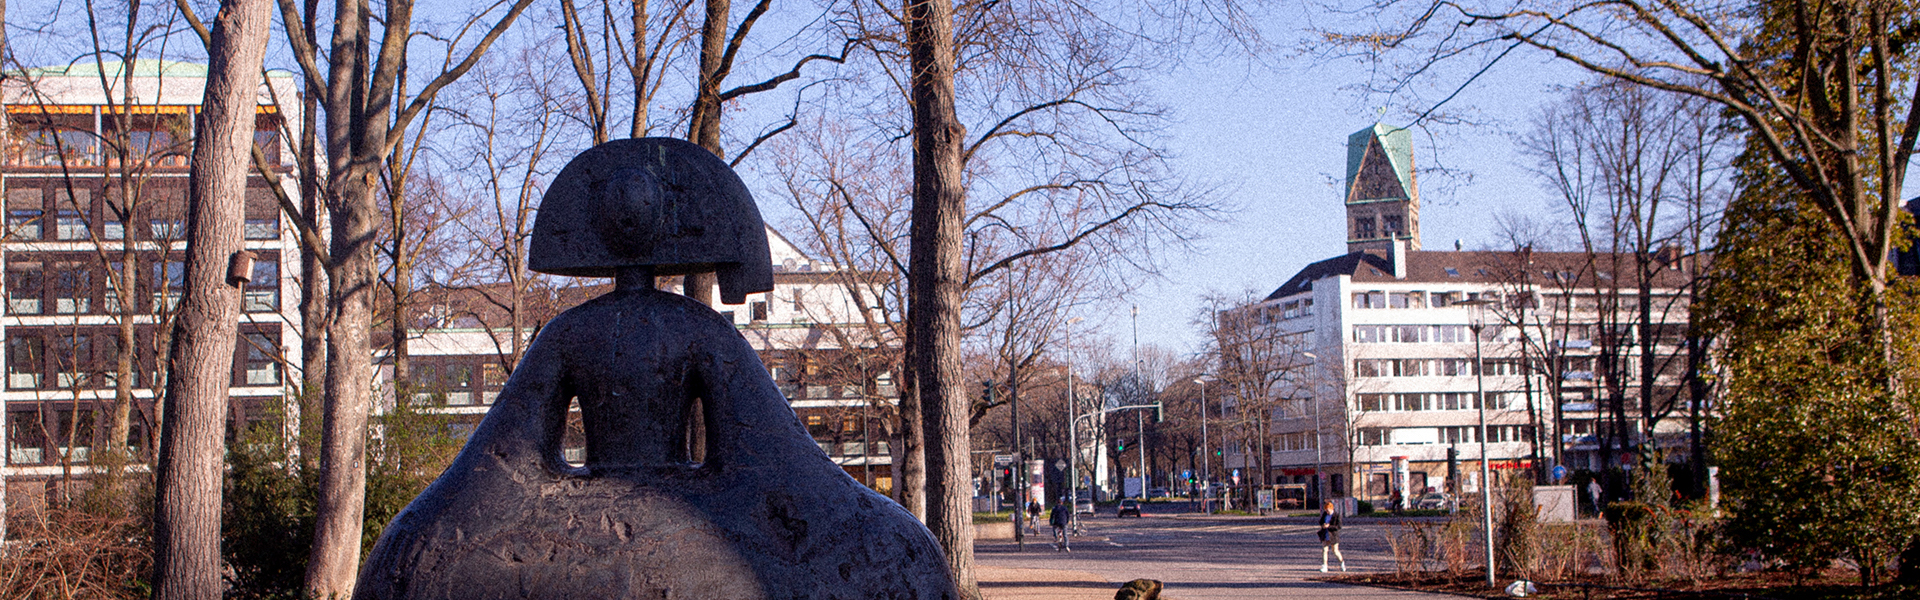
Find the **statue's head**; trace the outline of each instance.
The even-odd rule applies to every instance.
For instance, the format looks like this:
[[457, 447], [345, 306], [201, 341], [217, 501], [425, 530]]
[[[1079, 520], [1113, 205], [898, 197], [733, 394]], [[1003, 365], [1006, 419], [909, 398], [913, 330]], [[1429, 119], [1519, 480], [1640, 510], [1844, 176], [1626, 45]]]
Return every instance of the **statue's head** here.
[[530, 246], [529, 269], [539, 272], [566, 276], [611, 277], [622, 267], [651, 266], [657, 276], [716, 271], [723, 303], [742, 304], [747, 294], [773, 290], [771, 260], [763, 222], [745, 185], [723, 160], [695, 144], [672, 138], [645, 138], [614, 141], [593, 147], [573, 159], [550, 185], [539, 209]]

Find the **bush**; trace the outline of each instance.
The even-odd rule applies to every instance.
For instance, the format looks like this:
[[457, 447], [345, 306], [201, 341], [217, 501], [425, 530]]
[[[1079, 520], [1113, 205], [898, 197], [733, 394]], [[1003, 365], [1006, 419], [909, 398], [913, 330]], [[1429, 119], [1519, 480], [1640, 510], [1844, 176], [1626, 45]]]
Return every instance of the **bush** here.
[[1496, 528], [1495, 547], [1501, 570], [1527, 580], [1534, 577], [1539, 544], [1538, 535], [1537, 511], [1533, 501], [1533, 482], [1529, 476], [1517, 475], [1510, 477], [1499, 498], [1501, 515]]
[[22, 511], [11, 516], [9, 536], [11, 545], [0, 557], [0, 598], [92, 598], [108, 600], [147, 598], [151, 591], [147, 580], [151, 567], [149, 519], [138, 516], [110, 516], [64, 507], [51, 507], [37, 512]]
[[[230, 568], [229, 599], [302, 599], [307, 558], [310, 551], [320, 470], [318, 463], [318, 418], [303, 419], [300, 433], [289, 437], [284, 420], [277, 415], [256, 423], [229, 449], [223, 520], [223, 553]], [[369, 438], [361, 555], [370, 551], [388, 522], [442, 472], [464, 441], [450, 431], [446, 417], [424, 413], [402, 404], [373, 423], [380, 436]], [[307, 402], [306, 414], [319, 415], [316, 404]]]
[[1365, 501], [1357, 501], [1357, 514], [1366, 514], [1373, 513], [1375, 509], [1372, 503]]

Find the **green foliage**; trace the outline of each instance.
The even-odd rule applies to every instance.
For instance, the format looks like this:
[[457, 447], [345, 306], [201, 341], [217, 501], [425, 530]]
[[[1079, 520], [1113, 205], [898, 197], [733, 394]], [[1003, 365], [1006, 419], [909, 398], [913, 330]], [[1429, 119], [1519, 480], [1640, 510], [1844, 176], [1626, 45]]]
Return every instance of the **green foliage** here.
[[[301, 599], [307, 559], [311, 544], [320, 471], [318, 464], [318, 419], [303, 419], [296, 435], [278, 414], [251, 425], [229, 449], [223, 520], [223, 553], [233, 572], [228, 597], [242, 599]], [[448, 426], [448, 417], [423, 412], [403, 405], [376, 419], [370, 433], [362, 553], [369, 552], [388, 522], [443, 471], [463, 442]], [[317, 403], [303, 402], [303, 414], [318, 415]]]
[[1896, 282], [1887, 296], [1899, 361], [1890, 366], [1882, 357], [1870, 293], [1849, 271], [1848, 248], [1820, 214], [1795, 198], [1775, 175], [1751, 162], [1743, 166], [1743, 193], [1729, 208], [1713, 285], [1694, 314], [1700, 325], [1723, 333], [1724, 396], [1714, 432], [1728, 519], [1724, 528], [1734, 546], [1754, 550], [1798, 572], [1811, 572], [1840, 557], [1860, 563], [1862, 583], [1874, 582], [1900, 548], [1920, 530], [1920, 444], [1913, 434], [1914, 385], [1896, 394], [1888, 389], [1888, 369], [1909, 382], [1915, 370], [1915, 325], [1920, 322], [1920, 294], [1910, 282]]

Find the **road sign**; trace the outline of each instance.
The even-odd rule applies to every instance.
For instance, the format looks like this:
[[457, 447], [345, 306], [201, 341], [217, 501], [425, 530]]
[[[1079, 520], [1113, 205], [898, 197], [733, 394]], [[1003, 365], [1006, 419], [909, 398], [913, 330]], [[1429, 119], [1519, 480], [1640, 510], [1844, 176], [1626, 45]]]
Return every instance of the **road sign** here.
[[1014, 455], [996, 455], [994, 458], [994, 462], [996, 466], [1003, 466], [1010, 465], [1014, 459]]
[[1556, 481], [1562, 480], [1566, 478], [1569, 473], [1564, 465], [1556, 465], [1551, 472], [1551, 477]]
[[1068, 465], [1065, 460], [1057, 460], [1054, 464], [1055, 468], [1062, 470], [1066, 469]]

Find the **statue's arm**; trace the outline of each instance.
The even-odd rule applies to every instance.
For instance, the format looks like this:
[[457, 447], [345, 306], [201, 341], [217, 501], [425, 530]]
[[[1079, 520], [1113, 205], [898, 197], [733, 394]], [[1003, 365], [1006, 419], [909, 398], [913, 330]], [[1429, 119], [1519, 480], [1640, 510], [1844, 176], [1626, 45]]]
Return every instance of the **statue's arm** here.
[[561, 444], [569, 402], [575, 393], [567, 377], [566, 339], [570, 334], [562, 319], [554, 319], [533, 341], [489, 410], [448, 470], [482, 468], [491, 464], [505, 463], [509, 468], [540, 468], [554, 474], [573, 471], [561, 456]]

